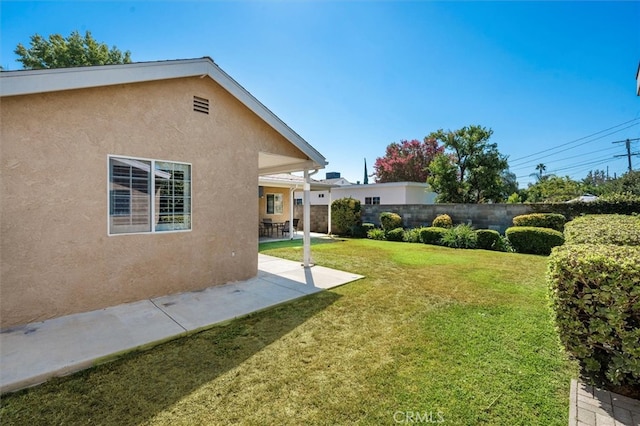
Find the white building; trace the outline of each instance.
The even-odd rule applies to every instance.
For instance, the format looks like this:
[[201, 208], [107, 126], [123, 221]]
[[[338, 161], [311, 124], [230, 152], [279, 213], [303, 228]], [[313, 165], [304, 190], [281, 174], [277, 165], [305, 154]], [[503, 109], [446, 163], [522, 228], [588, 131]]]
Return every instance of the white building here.
[[[354, 184], [335, 186], [328, 190], [311, 191], [310, 202], [311, 205], [328, 205], [334, 200], [349, 197], [357, 199], [363, 204], [401, 205], [414, 204], [435, 204], [435, 199], [437, 194], [429, 190], [429, 186], [425, 183], [413, 182], [392, 182], [388, 183], [360, 184]], [[294, 194], [297, 204], [302, 204], [302, 192], [297, 190]]]

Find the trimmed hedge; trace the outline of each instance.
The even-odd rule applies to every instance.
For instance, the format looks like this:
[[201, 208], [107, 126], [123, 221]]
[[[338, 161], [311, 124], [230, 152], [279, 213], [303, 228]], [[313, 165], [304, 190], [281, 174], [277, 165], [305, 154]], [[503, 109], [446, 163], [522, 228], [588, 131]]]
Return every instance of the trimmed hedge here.
[[636, 216], [616, 215], [589, 215], [577, 218], [567, 224], [565, 228], [565, 238], [567, 244], [607, 244], [640, 246], [640, 217]]
[[423, 243], [428, 244], [440, 244], [441, 239], [447, 231], [447, 228], [437, 227], [425, 227], [420, 230], [420, 239]]
[[542, 255], [549, 255], [553, 247], [564, 244], [564, 237], [562, 233], [553, 229], [536, 227], [516, 227], [509, 227], [505, 232], [505, 234], [515, 251], [521, 253], [537, 254]]
[[382, 228], [387, 232], [388, 232], [397, 228], [401, 228], [403, 225], [401, 216], [396, 213], [390, 212], [382, 212], [379, 217]]
[[577, 358], [586, 374], [599, 384], [619, 393], [640, 389], [640, 285], [640, 248], [627, 246], [581, 244], [556, 247], [550, 257], [547, 274], [551, 299], [561, 340], [569, 352]]
[[551, 212], [563, 214], [566, 218], [575, 218], [583, 215], [596, 214], [617, 214], [628, 215], [640, 213], [640, 200], [622, 197], [617, 198], [605, 199], [601, 198], [595, 201], [591, 202], [557, 203], [535, 203], [529, 204], [534, 211], [543, 212]]
[[389, 241], [403, 241], [404, 237], [404, 229], [400, 227], [399, 227], [386, 232], [386, 239]]
[[565, 216], [555, 213], [531, 213], [533, 214], [528, 214], [516, 216], [513, 219], [513, 226], [523, 226], [548, 228], [563, 232], [566, 221]]
[[497, 250], [499, 245], [500, 237], [500, 233], [494, 230], [486, 229], [475, 230], [477, 238], [477, 248], [481, 249], [490, 250]]
[[453, 227], [453, 223], [451, 217], [447, 214], [442, 214], [440, 215], [439, 215], [434, 219], [432, 223], [432, 227], [448, 228], [452, 228]]

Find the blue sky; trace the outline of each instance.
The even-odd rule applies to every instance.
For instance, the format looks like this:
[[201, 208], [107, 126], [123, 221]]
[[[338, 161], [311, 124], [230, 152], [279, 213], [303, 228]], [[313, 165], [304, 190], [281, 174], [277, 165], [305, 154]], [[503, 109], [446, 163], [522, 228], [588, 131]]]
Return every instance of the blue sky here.
[[[353, 182], [364, 179], [363, 164], [365, 157], [371, 174], [376, 158], [384, 155], [387, 144], [405, 139], [420, 139], [437, 129], [454, 130], [474, 123], [494, 130], [491, 140], [507, 157], [521, 187], [525, 187], [538, 162], [547, 165], [547, 171], [580, 179], [596, 168], [619, 174], [626, 172], [627, 159], [613, 156], [625, 153], [624, 144], [611, 143], [628, 138], [640, 138], [640, 98], [635, 93], [635, 77], [640, 59], [640, 2], [574, 2], [286, 1], [106, 2], [2, 1], [0, 5], [0, 65], [9, 70], [22, 68], [13, 51], [19, 42], [27, 46], [31, 35], [69, 34], [89, 30], [97, 40], [130, 52], [135, 62], [208, 56], [323, 154], [330, 163], [325, 171], [337, 171]], [[633, 151], [640, 151], [640, 140], [632, 143]], [[634, 157], [634, 168], [640, 168], [640, 156]]]

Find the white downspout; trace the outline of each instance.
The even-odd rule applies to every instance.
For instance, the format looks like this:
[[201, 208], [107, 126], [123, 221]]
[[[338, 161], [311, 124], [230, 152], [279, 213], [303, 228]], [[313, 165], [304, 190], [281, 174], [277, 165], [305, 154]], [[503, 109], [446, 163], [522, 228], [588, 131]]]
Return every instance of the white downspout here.
[[293, 229], [294, 209], [294, 205], [295, 201], [294, 196], [295, 187], [291, 187], [290, 190], [290, 196], [289, 198], [290, 202], [289, 223], [289, 230], [290, 239], [293, 240]]
[[332, 196], [331, 188], [330, 186], [328, 193], [329, 191], [329, 196], [328, 215], [328, 226], [327, 235], [331, 235], [332, 227], [332, 222], [331, 224], [332, 218], [331, 214]]
[[319, 171], [317, 169], [310, 173], [306, 168], [304, 171], [304, 184], [303, 207], [303, 228], [304, 232], [303, 239], [303, 266], [307, 269], [311, 264], [310, 237], [310, 176], [311, 176]]

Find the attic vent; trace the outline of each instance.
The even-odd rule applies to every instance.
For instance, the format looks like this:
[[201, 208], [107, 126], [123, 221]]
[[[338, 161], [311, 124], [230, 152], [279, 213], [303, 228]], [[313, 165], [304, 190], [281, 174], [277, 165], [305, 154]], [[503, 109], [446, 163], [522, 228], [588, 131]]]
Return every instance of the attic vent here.
[[206, 113], [204, 114], [209, 114], [209, 100], [201, 97], [194, 96], [193, 99], [193, 110], [197, 112]]

